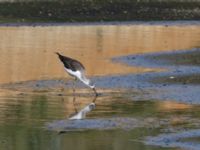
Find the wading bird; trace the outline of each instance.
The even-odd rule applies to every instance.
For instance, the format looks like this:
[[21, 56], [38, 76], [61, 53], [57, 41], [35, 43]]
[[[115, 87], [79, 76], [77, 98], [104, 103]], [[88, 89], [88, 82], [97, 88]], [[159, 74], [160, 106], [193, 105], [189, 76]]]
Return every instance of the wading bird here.
[[75, 114], [68, 119], [70, 120], [74, 120], [85, 119], [86, 118], [86, 114], [90, 112], [94, 109], [95, 109], [96, 105], [96, 104], [92, 102], [92, 103], [89, 104], [82, 109], [78, 112], [75, 113], [77, 114]]
[[[62, 55], [57, 52], [56, 53], [58, 56], [60, 60], [63, 64], [64, 65], [64, 69], [67, 71], [70, 76], [75, 77], [75, 82], [78, 79], [93, 90], [95, 94], [95, 96], [98, 96], [98, 93], [96, 91], [95, 86], [87, 77], [86, 79], [85, 72], [85, 68], [82, 64], [82, 63], [76, 60]], [[75, 89], [73, 86], [73, 90], [75, 93]]]

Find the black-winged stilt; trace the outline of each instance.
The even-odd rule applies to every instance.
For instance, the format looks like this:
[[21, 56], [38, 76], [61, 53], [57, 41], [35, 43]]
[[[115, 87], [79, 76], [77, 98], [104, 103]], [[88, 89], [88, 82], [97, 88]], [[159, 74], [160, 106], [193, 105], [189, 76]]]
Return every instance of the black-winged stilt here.
[[[82, 64], [82, 63], [76, 60], [62, 55], [57, 52], [56, 53], [58, 56], [60, 60], [63, 64], [64, 65], [64, 69], [68, 72], [68, 74], [74, 77], [75, 77], [75, 82], [77, 78], [78, 79], [93, 90], [95, 94], [95, 96], [98, 96], [98, 93], [96, 91], [95, 86], [87, 77], [86, 79], [85, 72], [85, 68]], [[74, 89], [73, 89], [74, 91], [76, 90]]]
[[82, 109], [78, 112], [75, 113], [77, 114], [75, 114], [68, 119], [70, 120], [74, 120], [85, 119], [87, 113], [93, 110], [94, 108], [95, 110], [96, 104], [93, 102], [87, 105]]

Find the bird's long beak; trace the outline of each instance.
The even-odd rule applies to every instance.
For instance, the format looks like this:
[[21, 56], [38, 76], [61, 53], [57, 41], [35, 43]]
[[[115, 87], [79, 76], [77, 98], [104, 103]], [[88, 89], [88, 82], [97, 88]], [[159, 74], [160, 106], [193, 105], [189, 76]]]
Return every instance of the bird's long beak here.
[[98, 95], [98, 94], [95, 88], [93, 88], [93, 90], [95, 94], [96, 98]]
[[55, 54], [60, 55], [58, 52], [54, 52]]

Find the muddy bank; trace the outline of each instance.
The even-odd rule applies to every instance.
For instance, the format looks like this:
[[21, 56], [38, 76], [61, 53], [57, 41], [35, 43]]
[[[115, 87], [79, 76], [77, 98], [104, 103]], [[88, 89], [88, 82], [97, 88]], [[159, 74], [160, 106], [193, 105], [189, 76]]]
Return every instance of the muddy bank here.
[[185, 1], [181, 2], [177, 1], [153, 1], [149, 2], [143, 1], [134, 1], [129, 0], [125, 1], [117, 0], [112, 1], [108, 0], [100, 1], [87, 1], [83, 0], [73, 1], [44, 1], [12, 2], [0, 2], [0, 23], [13, 22], [92, 22], [96, 21], [100, 22], [105, 21], [120, 21], [143, 20], [200, 20], [200, 3], [197, 1], [189, 2]]
[[193, 25], [195, 26], [200, 24], [200, 21], [196, 20], [172, 20], [174, 21], [166, 20], [149, 21], [141, 20], [131, 20], [127, 21], [106, 21], [108, 22], [103, 21], [99, 22], [100, 21], [89, 22], [85, 21], [87, 22], [4, 22], [0, 23], [0, 28], [1, 26], [14, 27], [32, 26], [35, 27], [40, 26], [44, 27], [59, 26], [84, 26], [105, 25], [111, 25], [109, 26], [116, 25], [120, 26], [127, 25], [146, 25], [148, 26], [159, 25], [167, 27], [172, 26], [188, 26]]

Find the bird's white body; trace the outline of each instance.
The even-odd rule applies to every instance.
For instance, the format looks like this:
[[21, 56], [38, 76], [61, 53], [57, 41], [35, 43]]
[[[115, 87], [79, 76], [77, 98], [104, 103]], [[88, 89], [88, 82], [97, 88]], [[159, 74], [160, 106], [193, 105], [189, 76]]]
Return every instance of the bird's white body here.
[[75, 77], [79, 79], [81, 79], [81, 72], [79, 71], [73, 71], [69, 69], [65, 68], [65, 69], [70, 75]]
[[73, 71], [70, 69], [65, 68], [65, 69], [70, 75], [75, 77], [81, 81], [86, 85], [90, 87], [91, 88], [92, 88], [94, 87], [90, 85], [90, 80], [86, 78], [84, 72], [77, 70], [78, 71]]

